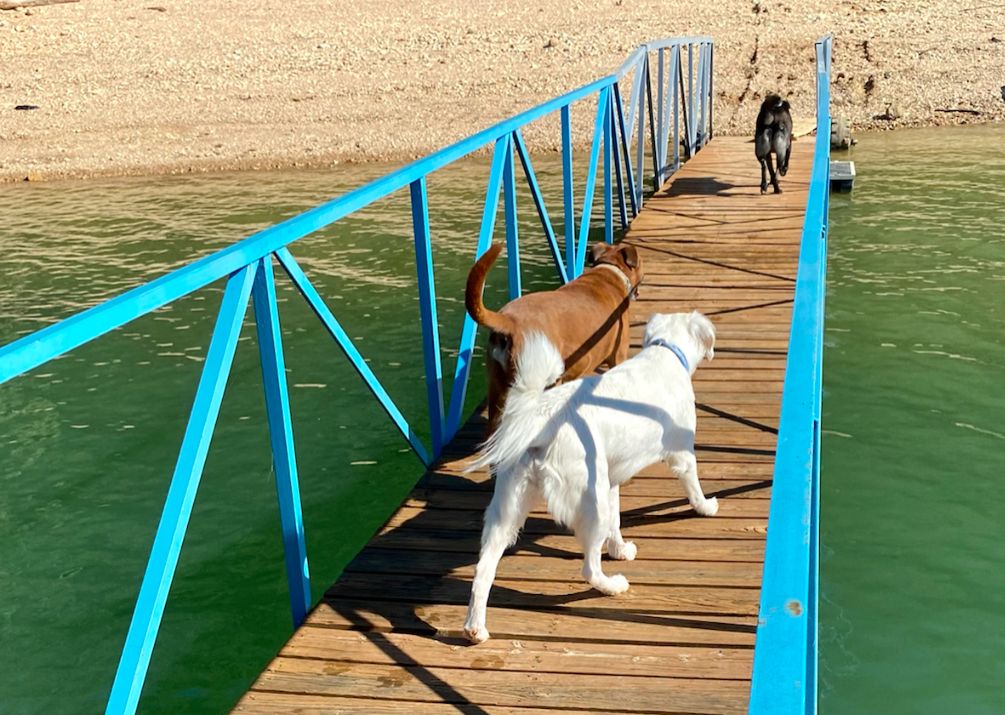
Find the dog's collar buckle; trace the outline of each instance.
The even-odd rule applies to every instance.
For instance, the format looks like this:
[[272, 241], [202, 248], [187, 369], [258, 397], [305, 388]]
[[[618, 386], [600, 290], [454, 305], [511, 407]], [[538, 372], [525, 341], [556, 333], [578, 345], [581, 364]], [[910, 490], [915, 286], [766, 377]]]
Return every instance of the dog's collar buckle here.
[[671, 351], [678, 359], [689, 374], [691, 372], [688, 360], [681, 349], [677, 345], [669, 343], [660, 338], [656, 338], [647, 345], [652, 346], [658, 346], [663, 347]]

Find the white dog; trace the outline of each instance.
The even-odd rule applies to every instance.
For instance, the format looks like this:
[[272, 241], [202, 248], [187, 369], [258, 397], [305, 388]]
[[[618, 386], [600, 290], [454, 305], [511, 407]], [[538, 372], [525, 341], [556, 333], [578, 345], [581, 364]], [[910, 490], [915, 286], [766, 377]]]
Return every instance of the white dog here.
[[712, 358], [715, 335], [712, 323], [698, 312], [653, 315], [646, 326], [643, 349], [634, 357], [602, 374], [544, 389], [560, 377], [565, 367], [557, 349], [541, 334], [529, 337], [519, 357], [515, 379], [506, 401], [500, 425], [470, 469], [493, 465], [496, 479], [494, 495], [486, 511], [481, 550], [464, 629], [470, 641], [481, 642], [490, 637], [485, 625], [488, 594], [503, 551], [514, 542], [536, 500], [542, 495], [555, 521], [573, 529], [584, 551], [583, 577], [595, 588], [608, 596], [625, 592], [630, 586], [624, 575], [605, 576], [601, 568], [601, 551], [606, 540], [609, 556], [621, 560], [635, 559], [636, 545], [624, 541], [620, 531], [619, 487], [646, 466], [665, 460], [683, 483], [690, 504], [701, 516], [714, 516], [718, 507], [716, 498], [706, 499], [698, 481], [694, 451], [696, 416], [691, 375], [700, 361]]

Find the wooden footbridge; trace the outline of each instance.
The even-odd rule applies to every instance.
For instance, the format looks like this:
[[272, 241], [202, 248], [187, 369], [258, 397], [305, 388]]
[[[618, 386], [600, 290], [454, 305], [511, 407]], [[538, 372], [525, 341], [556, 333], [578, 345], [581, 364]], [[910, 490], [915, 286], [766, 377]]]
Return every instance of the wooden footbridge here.
[[608, 566], [608, 573], [624, 572], [633, 586], [626, 595], [605, 598], [584, 582], [580, 573], [582, 554], [575, 539], [540, 510], [533, 515], [517, 545], [501, 561], [487, 614], [493, 638], [481, 645], [467, 646], [461, 631], [478, 551], [482, 516], [492, 492], [488, 473], [463, 474], [485, 428], [480, 414], [466, 424], [425, 479], [349, 567], [236, 708], [237, 713], [316, 712], [472, 712], [531, 711], [745, 713], [749, 694], [779, 416], [796, 276], [813, 149], [809, 142], [796, 142], [783, 194], [760, 196], [758, 168], [749, 141], [724, 136], [709, 143], [644, 208], [623, 239], [640, 248], [647, 277], [632, 313], [634, 353], [650, 313], [698, 309], [711, 317], [719, 332], [715, 359], [697, 370], [699, 472], [706, 494], [719, 496], [720, 512], [714, 519], [695, 515], [676, 477], [663, 464], [646, 470], [622, 490], [623, 532], [640, 547], [637, 561]]
[[[492, 639], [476, 646], [466, 644], [461, 629], [478, 551], [482, 514], [492, 491], [488, 473], [463, 471], [484, 431], [483, 416], [460, 419], [475, 327], [466, 322], [450, 402], [444, 405], [426, 208], [425, 174], [467, 152], [462, 143], [310, 212], [167, 277], [27, 339], [3, 348], [4, 380], [221, 276], [231, 277], [107, 711], [134, 712], [177, 559], [244, 310], [253, 294], [279, 491], [294, 621], [299, 627], [236, 706], [236, 713], [541, 713], [550, 712], [689, 713], [804, 713], [816, 711], [817, 492], [824, 249], [827, 199], [829, 38], [818, 43], [818, 133], [795, 144], [782, 195], [762, 195], [751, 143], [743, 139], [711, 136], [712, 42], [700, 38], [663, 41], [641, 48], [618, 73], [472, 138], [472, 146], [496, 141], [479, 247], [483, 252], [492, 236], [501, 186], [509, 249], [516, 256], [514, 157], [520, 158], [563, 280], [581, 272], [591, 223], [572, 218], [571, 173], [567, 173], [564, 258], [535, 182], [519, 127], [546, 112], [561, 111], [566, 167], [570, 167], [569, 107], [580, 95], [598, 94], [594, 139], [582, 216], [591, 216], [595, 176], [601, 174], [605, 235], [613, 240], [616, 213], [628, 227], [622, 238], [642, 254], [647, 278], [632, 309], [633, 350], [650, 313], [699, 309], [717, 326], [716, 358], [696, 371], [698, 470], [706, 495], [719, 497], [719, 515], [702, 519], [691, 510], [676, 478], [662, 465], [642, 471], [622, 492], [623, 530], [639, 547], [638, 559], [608, 569], [626, 575], [633, 586], [625, 595], [605, 598], [582, 581], [576, 540], [540, 511], [533, 513], [521, 538], [502, 560], [488, 606]], [[426, 476], [318, 604], [311, 604], [296, 471], [271, 268], [274, 255], [348, 355], [416, 452], [431, 466]], [[398, 187], [411, 189], [433, 446], [422, 445], [285, 246], [295, 239]], [[656, 192], [645, 195], [641, 171], [648, 153]], [[619, 90], [633, 72], [631, 101], [626, 113]], [[511, 260], [511, 289], [519, 295], [519, 261]], [[648, 114], [649, 146], [643, 140]]]

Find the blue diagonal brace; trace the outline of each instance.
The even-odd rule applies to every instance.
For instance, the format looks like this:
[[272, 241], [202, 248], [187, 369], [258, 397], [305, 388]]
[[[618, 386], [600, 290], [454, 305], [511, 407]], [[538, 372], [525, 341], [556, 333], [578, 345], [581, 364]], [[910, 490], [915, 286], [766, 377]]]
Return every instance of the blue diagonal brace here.
[[292, 618], [294, 628], [299, 628], [311, 606], [311, 589], [297, 467], [285, 364], [272, 263], [272, 257], [260, 259], [254, 282], [253, 301], [273, 459]]
[[[460, 427], [477, 331], [477, 326], [471, 316], [465, 313], [451, 393], [445, 436], [445, 442], [449, 442]], [[480, 232], [475, 257], [475, 261], [488, 249], [494, 232], [501, 184], [507, 153], [512, 157], [511, 135], [507, 135], [496, 142], [484, 205]]]
[[443, 385], [435, 289], [426, 180], [425, 176], [411, 184], [410, 188], [417, 273], [425, 371], [433, 456], [438, 456], [443, 446], [444, 414]]
[[236, 272], [229, 278], [176, 464], [106, 708], [106, 715], [132, 714], [136, 710], [166, 602], [178, 561], [225, 389], [254, 278], [257, 262]]
[[431, 463], [428, 452], [399, 409], [357, 349], [350, 338], [287, 248], [280, 248], [275, 255], [298, 290], [335, 340], [352, 365], [423, 463], [426, 467]]
[[568, 282], [568, 278], [554, 231], [531, 161], [530, 156], [520, 131], [518, 129], [514, 134], [515, 146], [526, 176], [532, 197], [538, 212], [539, 218], [558, 274], [563, 284]]
[[610, 89], [608, 85], [599, 92], [598, 102], [593, 131], [593, 138], [584, 194], [584, 200], [577, 244], [576, 267], [575, 276], [581, 275], [585, 262], [586, 249], [589, 238], [590, 221], [596, 184], [596, 176], [606, 125], [606, 118], [608, 111], [608, 97]]
[[[630, 136], [626, 135], [626, 122], [623, 110], [619, 87], [616, 83], [613, 88], [614, 94], [614, 102], [617, 114], [617, 128], [620, 138], [620, 150], [624, 159], [624, 168], [633, 220], [638, 215], [639, 209], [636, 194], [632, 163], [629, 148]], [[622, 191], [622, 204], [624, 199], [624, 195]]]

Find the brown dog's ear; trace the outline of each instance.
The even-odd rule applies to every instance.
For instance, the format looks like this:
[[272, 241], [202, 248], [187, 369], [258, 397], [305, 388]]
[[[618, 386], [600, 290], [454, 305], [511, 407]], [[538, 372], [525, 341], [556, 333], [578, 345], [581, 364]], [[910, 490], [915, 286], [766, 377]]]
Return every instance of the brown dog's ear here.
[[603, 242], [598, 242], [591, 247], [590, 260], [590, 265], [595, 265], [600, 259], [611, 247], [607, 244]]
[[639, 264], [639, 258], [637, 250], [633, 245], [625, 246], [622, 252], [627, 266], [635, 270]]

